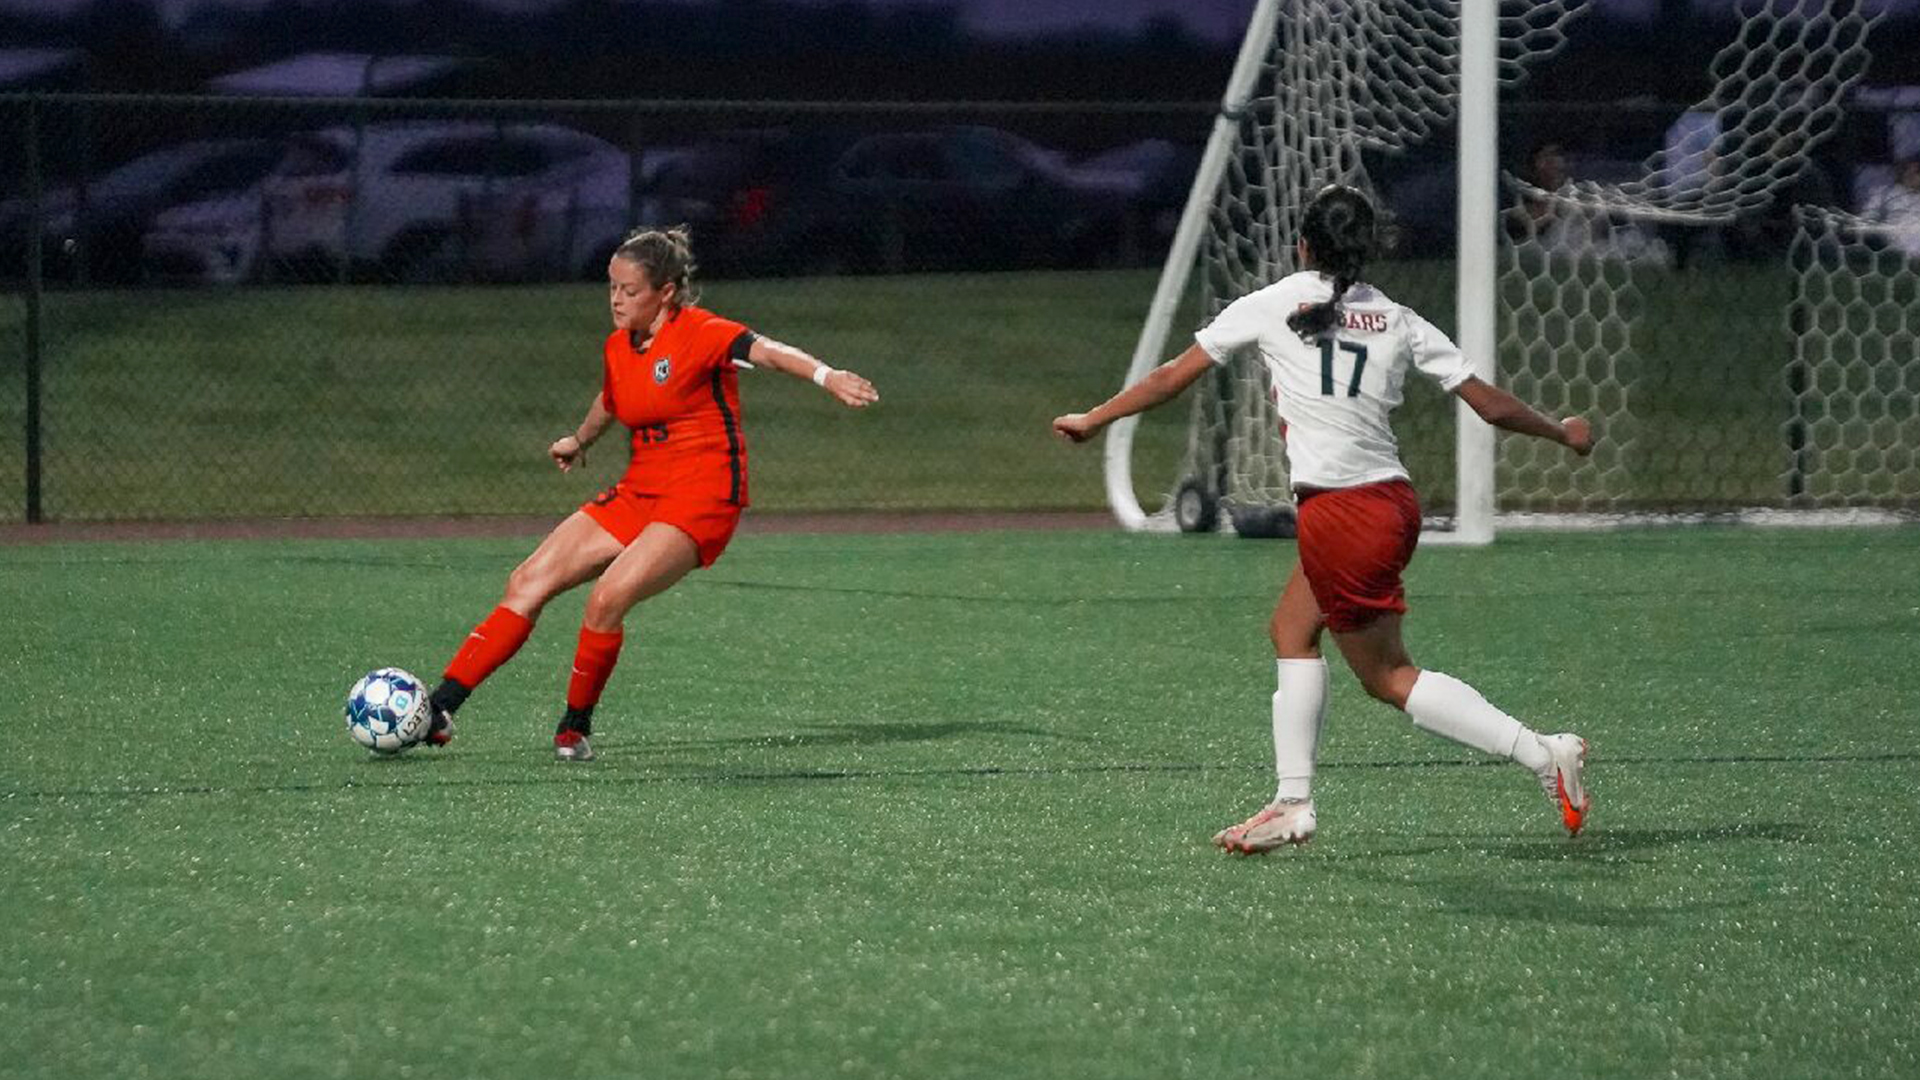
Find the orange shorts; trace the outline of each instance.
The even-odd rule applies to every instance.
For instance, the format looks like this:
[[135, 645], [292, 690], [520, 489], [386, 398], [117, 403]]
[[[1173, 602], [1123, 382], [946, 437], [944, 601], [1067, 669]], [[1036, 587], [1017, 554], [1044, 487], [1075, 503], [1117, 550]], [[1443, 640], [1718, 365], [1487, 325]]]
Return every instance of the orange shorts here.
[[624, 546], [632, 544], [647, 524], [658, 522], [678, 528], [696, 542], [700, 566], [711, 566], [725, 550], [739, 522], [742, 508], [731, 503], [638, 493], [617, 482], [580, 508]]
[[1415, 489], [1405, 480], [1391, 480], [1349, 488], [1304, 493], [1299, 500], [1297, 522], [1298, 551], [1302, 570], [1329, 628], [1336, 632], [1358, 631], [1386, 613], [1404, 613], [1407, 609], [1401, 575], [1415, 551], [1421, 526], [1421, 513]]

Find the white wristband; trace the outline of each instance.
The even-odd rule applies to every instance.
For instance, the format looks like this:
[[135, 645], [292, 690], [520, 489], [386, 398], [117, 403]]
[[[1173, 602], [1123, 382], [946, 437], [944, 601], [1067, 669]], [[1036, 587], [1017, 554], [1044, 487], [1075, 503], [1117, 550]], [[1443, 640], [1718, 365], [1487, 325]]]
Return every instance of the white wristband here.
[[824, 387], [827, 379], [836, 370], [824, 364], [819, 364], [811, 376], [812, 382], [816, 385]]

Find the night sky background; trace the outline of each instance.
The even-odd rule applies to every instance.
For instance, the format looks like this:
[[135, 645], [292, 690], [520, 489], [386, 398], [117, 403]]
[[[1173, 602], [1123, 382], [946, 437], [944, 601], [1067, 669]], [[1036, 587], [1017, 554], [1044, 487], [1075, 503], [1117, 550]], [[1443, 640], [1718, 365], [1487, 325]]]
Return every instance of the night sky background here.
[[[0, 0], [0, 46], [69, 46], [84, 50], [88, 63], [45, 89], [194, 91], [212, 77], [306, 50], [448, 54], [486, 60], [484, 75], [433, 89], [450, 96], [774, 98], [908, 100], [1205, 100], [1218, 98], [1252, 0], [433, 0]], [[1565, 57], [1524, 92], [1534, 99], [1691, 101], [1706, 88], [1705, 61], [1725, 38], [1731, 0], [1596, 0]], [[1892, 0], [1895, 15], [1876, 32], [1872, 84], [1920, 83], [1920, 0]]]

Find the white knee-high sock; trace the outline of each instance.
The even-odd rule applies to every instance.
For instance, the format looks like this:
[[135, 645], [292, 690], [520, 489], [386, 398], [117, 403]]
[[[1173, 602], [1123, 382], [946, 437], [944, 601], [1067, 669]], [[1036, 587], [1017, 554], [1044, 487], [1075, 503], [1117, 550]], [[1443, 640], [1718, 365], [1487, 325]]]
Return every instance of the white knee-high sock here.
[[1508, 758], [1537, 771], [1546, 767], [1550, 759], [1536, 734], [1519, 721], [1490, 704], [1479, 692], [1464, 682], [1437, 671], [1421, 671], [1407, 697], [1406, 710], [1416, 726], [1484, 752]]
[[1272, 727], [1278, 784], [1276, 799], [1309, 799], [1320, 734], [1325, 719], [1329, 679], [1328, 668], [1323, 658], [1308, 659], [1278, 659], [1277, 664], [1277, 690], [1272, 699]]

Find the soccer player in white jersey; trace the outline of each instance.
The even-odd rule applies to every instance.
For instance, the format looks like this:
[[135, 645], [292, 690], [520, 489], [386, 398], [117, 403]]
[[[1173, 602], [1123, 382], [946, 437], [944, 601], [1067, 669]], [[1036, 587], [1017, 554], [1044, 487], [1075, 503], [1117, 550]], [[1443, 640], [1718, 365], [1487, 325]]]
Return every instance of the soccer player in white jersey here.
[[1539, 735], [1454, 677], [1414, 666], [1402, 641], [1401, 623], [1406, 607], [1401, 575], [1417, 544], [1422, 514], [1388, 422], [1410, 365], [1467, 403], [1483, 420], [1504, 429], [1557, 442], [1583, 456], [1592, 450], [1591, 428], [1580, 417], [1554, 422], [1500, 388], [1476, 378], [1456, 346], [1426, 320], [1359, 279], [1379, 237], [1378, 215], [1367, 196], [1353, 187], [1331, 186], [1317, 193], [1306, 210], [1296, 253], [1303, 270], [1231, 303], [1181, 354], [1092, 410], [1054, 419], [1056, 434], [1082, 443], [1114, 421], [1168, 401], [1238, 349], [1256, 346], [1265, 362], [1282, 423], [1297, 506], [1298, 559], [1276, 605], [1270, 626], [1279, 671], [1271, 723], [1278, 781], [1275, 799], [1248, 819], [1215, 835], [1214, 842], [1228, 851], [1252, 854], [1311, 839], [1317, 827], [1311, 786], [1328, 693], [1328, 671], [1319, 646], [1325, 629], [1369, 695], [1405, 711], [1416, 726], [1485, 752], [1512, 760], [1534, 772], [1569, 835], [1579, 833], [1592, 806], [1582, 778], [1587, 743], [1575, 734]]

